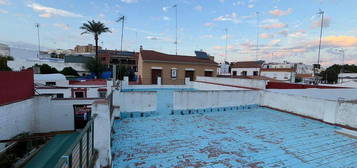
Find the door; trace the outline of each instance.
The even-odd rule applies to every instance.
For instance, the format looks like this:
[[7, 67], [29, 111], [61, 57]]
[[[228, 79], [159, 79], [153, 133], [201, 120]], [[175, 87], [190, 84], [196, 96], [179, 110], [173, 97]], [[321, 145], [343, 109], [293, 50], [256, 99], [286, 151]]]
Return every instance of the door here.
[[237, 76], [237, 71], [233, 71], [233, 76]]
[[157, 69], [152, 69], [151, 78], [152, 82], [150, 83], [155, 84], [157, 84], [157, 78], [160, 77], [161, 77], [162, 71], [163, 70]]
[[185, 71], [185, 78], [189, 77], [191, 82], [192, 81], [194, 80], [194, 71]]

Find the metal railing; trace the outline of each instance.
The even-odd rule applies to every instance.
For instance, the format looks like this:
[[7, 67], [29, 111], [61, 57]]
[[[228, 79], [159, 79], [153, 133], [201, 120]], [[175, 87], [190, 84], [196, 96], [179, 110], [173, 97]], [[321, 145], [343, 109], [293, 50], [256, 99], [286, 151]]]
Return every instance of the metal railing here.
[[94, 146], [94, 121], [97, 115], [95, 113], [91, 120], [87, 123], [85, 127], [80, 133], [73, 143], [66, 151], [59, 160], [56, 165], [55, 168], [92, 168], [94, 165], [94, 159], [93, 159], [95, 155]]

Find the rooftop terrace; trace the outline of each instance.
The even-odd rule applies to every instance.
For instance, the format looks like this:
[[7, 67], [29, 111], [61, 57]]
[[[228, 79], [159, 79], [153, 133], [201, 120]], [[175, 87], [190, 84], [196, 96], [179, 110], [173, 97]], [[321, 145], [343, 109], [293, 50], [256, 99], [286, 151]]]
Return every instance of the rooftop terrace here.
[[328, 125], [321, 122], [265, 108], [259, 107], [245, 110], [233, 110], [200, 114], [182, 115], [162, 115], [153, 117], [135, 118], [128, 118], [116, 121], [114, 125], [113, 145], [112, 152], [114, 156], [113, 167], [205, 167], [213, 168], [218, 167], [357, 167], [357, 140], [336, 133], [339, 127]]

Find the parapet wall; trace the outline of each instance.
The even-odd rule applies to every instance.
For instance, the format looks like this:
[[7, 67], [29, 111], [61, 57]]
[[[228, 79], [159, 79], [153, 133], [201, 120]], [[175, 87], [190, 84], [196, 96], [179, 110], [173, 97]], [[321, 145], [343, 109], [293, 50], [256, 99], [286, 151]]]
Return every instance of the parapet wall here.
[[263, 80], [248, 79], [234, 78], [228, 78], [210, 77], [206, 77], [198, 76], [196, 79], [196, 81], [206, 82], [213, 83], [221, 84], [229, 86], [229, 85], [233, 86], [237, 86], [249, 88], [258, 89], [265, 89], [267, 81]]
[[321, 99], [283, 93], [279, 93], [267, 91], [261, 91], [261, 105], [285, 111], [304, 116], [309, 117], [333, 124], [337, 124], [353, 128], [357, 128], [357, 104], [350, 103], [341, 101], [337, 101]]

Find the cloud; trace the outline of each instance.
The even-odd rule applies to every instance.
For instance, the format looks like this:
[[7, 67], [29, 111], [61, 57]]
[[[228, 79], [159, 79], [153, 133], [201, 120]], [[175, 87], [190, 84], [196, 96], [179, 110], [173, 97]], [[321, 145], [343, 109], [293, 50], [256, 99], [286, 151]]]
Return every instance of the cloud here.
[[7, 14], [8, 12], [8, 11], [0, 9], [0, 14]]
[[0, 0], [0, 5], [8, 5], [9, 3], [9, 1], [7, 0]]
[[236, 6], [240, 6], [244, 4], [244, 2], [240, 1], [236, 1], [238, 2], [234, 2], [233, 5]]
[[146, 39], [151, 40], [159, 40], [159, 37], [153, 36], [147, 36]]
[[162, 9], [165, 13], [166, 12], [172, 7], [162, 7]]
[[[315, 18], [311, 25], [311, 28], [320, 28], [321, 26], [321, 19], [319, 18]], [[331, 22], [331, 18], [326, 16], [327, 17], [324, 17], [323, 23], [323, 27], [326, 28], [330, 26]]]
[[121, 2], [128, 3], [137, 3], [139, 1], [137, 0], [121, 0]]
[[220, 16], [214, 19], [214, 21], [229, 21], [235, 23], [240, 23], [241, 21], [238, 16], [235, 12], [230, 13], [232, 14], [223, 15], [225, 16]]
[[65, 10], [53, 8], [52, 7], [48, 7], [35, 3], [31, 3], [27, 5], [27, 6], [31, 8], [35, 11], [40, 12], [39, 17], [49, 18], [56, 15], [58, 16], [71, 17], [82, 17], [82, 15], [70, 12]]
[[304, 30], [301, 30], [294, 32], [290, 34], [289, 33], [289, 37], [292, 37], [297, 38], [306, 36], [306, 31]]
[[68, 30], [70, 28], [69, 25], [57, 23], [53, 24], [56, 28], [57, 27], [61, 28], [65, 30]]
[[286, 11], [277, 9], [269, 11], [269, 13], [275, 16], [283, 16], [291, 14], [293, 11], [293, 9], [292, 8], [288, 8]]
[[197, 5], [194, 9], [197, 11], [202, 11], [203, 9], [204, 8], [200, 5]]
[[278, 45], [278, 43], [282, 40], [280, 39], [273, 39], [275, 40], [271, 40], [269, 44], [269, 45], [274, 46]]
[[260, 38], [265, 39], [274, 38], [274, 35], [273, 34], [263, 33], [259, 35]]
[[248, 8], [254, 8], [254, 4], [250, 4], [249, 3]]
[[171, 18], [167, 16], [163, 16], [163, 20], [167, 21], [171, 20]]
[[211, 22], [208, 22], [204, 24], [204, 26], [209, 27], [211, 27], [215, 25], [215, 24]]
[[323, 38], [323, 45], [325, 45], [333, 47], [353, 47], [357, 46], [357, 36], [328, 36]]
[[205, 35], [200, 36], [200, 38], [204, 39], [208, 39], [213, 38], [213, 35], [209, 34]]
[[264, 29], [275, 29], [284, 28], [288, 27], [288, 25], [279, 21], [280, 20], [274, 19], [268, 19], [263, 21], [263, 25], [261, 26], [260, 27]]
[[288, 31], [287, 30], [283, 30], [276, 33], [285, 37], [289, 36], [288, 35]]

